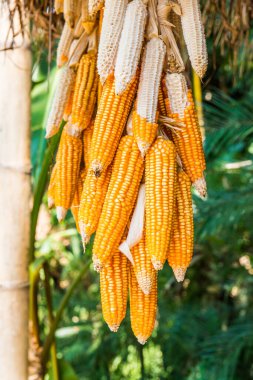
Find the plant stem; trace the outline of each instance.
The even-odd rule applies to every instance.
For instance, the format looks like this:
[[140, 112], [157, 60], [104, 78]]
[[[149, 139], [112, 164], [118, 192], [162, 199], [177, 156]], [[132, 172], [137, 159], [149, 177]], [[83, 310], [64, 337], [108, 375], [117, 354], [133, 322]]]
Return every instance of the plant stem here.
[[42, 355], [42, 365], [45, 372], [45, 370], [48, 359], [50, 348], [54, 339], [55, 333], [56, 330], [58, 326], [63, 313], [72, 295], [72, 294], [79, 283], [88, 270], [91, 262], [90, 258], [89, 261], [83, 267], [80, 271], [76, 278], [75, 278], [62, 299], [58, 310], [55, 316], [55, 318], [50, 328], [50, 330], [48, 334], [44, 343]]
[[142, 345], [139, 345], [139, 353], [140, 357], [141, 371], [141, 380], [144, 380], [145, 378], [145, 367], [144, 362], [143, 347]]

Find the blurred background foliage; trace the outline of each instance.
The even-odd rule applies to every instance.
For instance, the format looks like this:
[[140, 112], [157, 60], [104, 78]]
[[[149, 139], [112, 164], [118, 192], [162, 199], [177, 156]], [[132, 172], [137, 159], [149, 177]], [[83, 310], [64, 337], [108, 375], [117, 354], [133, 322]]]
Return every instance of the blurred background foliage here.
[[[99, 291], [99, 277], [91, 268], [78, 285], [62, 315], [56, 334], [57, 356], [61, 380], [120, 380], [124, 379], [137, 380], [141, 379], [154, 380], [244, 380], [253, 379], [253, 225], [253, 118], [252, 114], [253, 92], [252, 61], [247, 63], [247, 70], [241, 75], [239, 70], [234, 71], [229, 63], [229, 57], [216, 52], [214, 65], [212, 61], [214, 44], [210, 36], [208, 43], [211, 61], [209, 72], [203, 85], [205, 128], [205, 148], [207, 159], [208, 198], [203, 201], [194, 194], [195, 226], [195, 256], [183, 284], [176, 284], [170, 268], [166, 267], [159, 275], [159, 309], [155, 332], [144, 348], [137, 343], [131, 331], [129, 313], [116, 335], [110, 332], [102, 318]], [[58, 310], [59, 305], [70, 284], [88, 259], [90, 252], [83, 254], [80, 238], [75, 228], [75, 224], [71, 213], [59, 226], [54, 211], [49, 212], [46, 205], [46, 196], [44, 196], [39, 215], [36, 233], [35, 256], [37, 260], [43, 257], [49, 262], [50, 286], [52, 292], [54, 313]], [[32, 142], [31, 149], [33, 168], [33, 186], [35, 190], [39, 180], [44, 157], [51, 143], [44, 139], [44, 125], [54, 85], [55, 66], [53, 61], [48, 69], [46, 49], [38, 56], [34, 54], [33, 86], [32, 91]], [[38, 293], [40, 336], [43, 343], [50, 324], [45, 289], [45, 276], [42, 270]], [[49, 380], [54, 379], [51, 364], [45, 378]], [[238, 66], [245, 58], [243, 48], [238, 60]], [[49, 153], [49, 158], [53, 160], [53, 152]], [[50, 174], [51, 163], [46, 172]]]

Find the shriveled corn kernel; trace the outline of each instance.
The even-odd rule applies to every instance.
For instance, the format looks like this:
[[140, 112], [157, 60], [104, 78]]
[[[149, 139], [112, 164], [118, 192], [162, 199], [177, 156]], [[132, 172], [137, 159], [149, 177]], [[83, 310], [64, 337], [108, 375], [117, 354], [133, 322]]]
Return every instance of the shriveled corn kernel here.
[[55, 187], [55, 202], [58, 220], [60, 221], [64, 219], [67, 211], [71, 206], [74, 197], [78, 179], [80, 164], [82, 153], [82, 141], [80, 137], [75, 137], [68, 134], [65, 126], [64, 130], [63, 130], [59, 146], [59, 150], [57, 156], [56, 165], [57, 163], [57, 181]]
[[57, 57], [56, 59], [58, 68], [62, 67], [68, 60], [69, 56], [69, 52], [72, 40], [73, 40], [73, 32], [69, 27], [67, 23], [65, 22], [61, 35], [58, 46], [57, 51]]
[[140, 242], [131, 249], [132, 256], [134, 261], [134, 265], [133, 266], [135, 275], [139, 285], [144, 294], [148, 294], [151, 292], [154, 279], [156, 276], [156, 272], [153, 266], [151, 261], [150, 256], [147, 251], [145, 241], [145, 230], [144, 234]]
[[111, 178], [102, 211], [97, 230], [93, 248], [93, 260], [95, 269], [99, 271], [103, 266], [111, 257], [113, 253], [118, 247], [129, 219], [138, 195], [138, 191], [144, 168], [144, 164], [137, 145], [132, 136], [124, 136], [121, 141], [116, 154], [113, 165]]
[[85, 31], [84, 31], [81, 36], [77, 39], [73, 40], [71, 45], [70, 50], [69, 56], [70, 56], [69, 62], [69, 66], [73, 68], [77, 67], [81, 58], [85, 51], [88, 45], [88, 36]]
[[82, 130], [87, 128], [90, 124], [94, 109], [96, 101], [97, 90], [98, 84], [98, 77], [96, 69], [96, 61], [97, 55], [91, 52], [86, 53], [88, 54], [83, 55], [79, 64], [75, 83], [75, 87], [74, 91], [72, 111], [71, 118], [71, 123]]
[[137, 114], [144, 118], [150, 123], [154, 123], [156, 119], [157, 106], [159, 89], [163, 66], [166, 51], [164, 42], [159, 38], [153, 37], [147, 44], [145, 49], [144, 56], [142, 62], [140, 79], [137, 96], [137, 109], [136, 107]]
[[134, 110], [133, 115], [133, 134], [142, 155], [144, 157], [146, 153], [157, 136], [158, 127], [158, 123], [151, 123], [147, 122], [147, 120], [139, 115]]
[[111, 173], [111, 167], [109, 167], [99, 178], [95, 177], [92, 172], [88, 172], [85, 179], [82, 193], [78, 219], [79, 221], [79, 226], [82, 239], [84, 247], [88, 243], [92, 234], [96, 231], [102, 210], [110, 179]]
[[56, 14], [63, 13], [64, 0], [55, 0], [54, 2], [54, 6]]
[[102, 9], [104, 5], [104, 0], [88, 0], [88, 9], [89, 13], [91, 16], [95, 15], [98, 11]]
[[116, 94], [122, 93], [134, 76], [136, 72], [140, 58], [144, 37], [144, 33], [147, 17], [146, 3], [145, 5], [142, 0], [134, 0], [128, 4], [125, 17], [117, 54], [115, 69], [115, 88]]
[[116, 250], [111, 259], [107, 262], [103, 268], [100, 273], [100, 288], [102, 309], [103, 317], [111, 331], [116, 332], [125, 316], [126, 312], [127, 305], [128, 291], [128, 259], [120, 252]]
[[182, 13], [181, 18], [183, 33], [191, 63], [194, 70], [201, 79], [206, 73], [208, 62], [208, 57], [204, 29], [201, 19], [201, 15], [200, 8], [198, 0], [179, 0], [179, 4], [181, 5]]
[[53, 208], [54, 204], [54, 199], [55, 195], [54, 195], [56, 180], [57, 182], [57, 165], [55, 164], [52, 170], [48, 187], [48, 195], [47, 193], [48, 201], [48, 207], [49, 209]]
[[85, 31], [88, 35], [90, 35], [94, 29], [96, 24], [96, 16], [94, 15], [90, 15], [88, 11], [88, 0], [82, 0], [81, 16], [82, 22], [83, 27]]
[[176, 150], [172, 142], [159, 137], [152, 146], [147, 154], [145, 164], [146, 203], [146, 216], [145, 220], [146, 232], [146, 245], [153, 265], [156, 270], [161, 270], [167, 257], [168, 248], [171, 234], [173, 218], [173, 213], [175, 205], [176, 166]]
[[103, 87], [103, 90], [95, 120], [91, 151], [91, 168], [96, 176], [98, 176], [109, 166], [112, 161], [119, 143], [120, 138], [124, 129], [137, 89], [139, 71], [137, 70], [136, 75], [127, 87], [123, 94], [119, 95], [115, 95], [115, 81], [112, 75], [110, 76]]
[[49, 138], [56, 134], [59, 130], [61, 122], [63, 118], [64, 110], [68, 100], [70, 94], [75, 83], [76, 74], [74, 70], [66, 66], [66, 67], [61, 68], [57, 74], [57, 84], [52, 103], [46, 127], [46, 138]]
[[178, 114], [180, 118], [183, 118], [185, 109], [188, 103], [187, 93], [188, 93], [187, 83], [184, 75], [180, 73], [181, 74], [175, 73], [167, 73], [165, 77], [166, 88], [167, 90], [170, 107], [171, 113], [176, 114]]
[[98, 55], [97, 67], [101, 82], [104, 83], [109, 75], [109, 74], [113, 73], [115, 64], [116, 56], [118, 48], [121, 32], [122, 31], [125, 14], [128, 1], [126, 0], [106, 0], [103, 20], [99, 46]]
[[176, 208], [173, 223], [172, 235], [171, 238], [168, 253], [168, 263], [172, 268], [177, 281], [180, 282], [184, 280], [186, 271], [191, 261], [193, 253], [194, 230], [193, 219], [193, 212], [191, 190], [191, 182], [187, 174], [180, 170], [178, 174], [178, 177], [176, 189]]
[[79, 174], [74, 196], [71, 207], [71, 211], [75, 221], [78, 232], [80, 232], [79, 228], [78, 215], [80, 205], [82, 190], [83, 190], [83, 186], [86, 174], [84, 169], [81, 169]]
[[157, 272], [154, 276], [152, 288], [150, 294], [144, 294], [139, 285], [136, 278], [133, 267], [130, 267], [130, 279], [129, 283], [130, 293], [130, 313], [131, 325], [133, 332], [137, 339], [140, 344], [145, 344], [148, 339], [151, 335], [155, 325], [157, 309]]

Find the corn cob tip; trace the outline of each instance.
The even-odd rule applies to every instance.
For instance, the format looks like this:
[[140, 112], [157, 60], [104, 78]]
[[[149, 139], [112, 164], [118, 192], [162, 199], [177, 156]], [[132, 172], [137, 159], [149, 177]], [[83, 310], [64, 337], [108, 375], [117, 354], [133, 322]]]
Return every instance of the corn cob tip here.
[[96, 177], [100, 177], [102, 172], [102, 164], [96, 160], [94, 160], [91, 164], [91, 168], [95, 176]]
[[48, 139], [52, 137], [58, 132], [59, 128], [56, 126], [49, 126], [51, 127], [47, 129], [46, 133], [45, 138]]
[[54, 200], [53, 197], [49, 196], [48, 197], [48, 208], [51, 209], [53, 208], [55, 203], [54, 204]]
[[193, 183], [193, 186], [202, 198], [206, 198], [207, 194], [207, 188], [206, 181], [204, 177], [202, 177], [200, 178]]
[[150, 144], [145, 142], [139, 141], [137, 143], [139, 149], [141, 153], [142, 158], [144, 158], [150, 146]]
[[156, 257], [152, 257], [151, 260], [152, 264], [154, 268], [154, 269], [158, 271], [158, 270], [162, 270], [163, 268], [163, 263], [159, 260], [156, 259]]
[[86, 227], [83, 223], [79, 223], [79, 226], [81, 237], [84, 250], [85, 251], [86, 244], [89, 242], [90, 238], [90, 236], [86, 234], [85, 229], [86, 231]]
[[153, 280], [146, 272], [142, 271], [138, 273], [137, 273], [136, 277], [139, 285], [143, 293], [146, 295], [150, 294], [150, 293], [152, 289]]
[[92, 257], [93, 262], [93, 266], [95, 271], [98, 272], [100, 272], [101, 271], [103, 267], [100, 260], [97, 256], [98, 255], [94, 255], [94, 253]]
[[113, 332], [117, 332], [119, 328], [119, 325], [115, 324], [111, 325], [108, 325], [109, 329]]
[[137, 341], [142, 345], [144, 345], [147, 341], [147, 339], [143, 336], [137, 336]]
[[59, 222], [63, 221], [67, 213], [67, 209], [63, 208], [65, 207], [58, 206], [56, 207], [56, 211], [58, 222]]
[[184, 280], [187, 268], [183, 267], [175, 267], [177, 268], [172, 268], [173, 270], [173, 272], [177, 282], [183, 282]]

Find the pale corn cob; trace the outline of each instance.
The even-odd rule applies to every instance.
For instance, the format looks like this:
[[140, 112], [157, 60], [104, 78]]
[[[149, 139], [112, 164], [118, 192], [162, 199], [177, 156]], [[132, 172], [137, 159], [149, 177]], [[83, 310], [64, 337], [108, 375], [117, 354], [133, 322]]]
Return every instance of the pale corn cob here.
[[121, 33], [123, 25], [128, 0], [106, 0], [103, 20], [99, 46], [98, 55], [97, 67], [101, 82], [104, 83], [110, 73], [111, 74], [114, 70], [115, 62]]
[[79, 221], [79, 226], [83, 244], [85, 248], [85, 246], [89, 241], [92, 234], [96, 231], [102, 210], [110, 179], [111, 175], [111, 167], [107, 167], [109, 168], [98, 178], [93, 175], [93, 173], [88, 172], [85, 179], [82, 193], [78, 219]]
[[58, 132], [63, 116], [65, 107], [75, 82], [76, 74], [74, 70], [66, 66], [66, 67], [61, 68], [57, 74], [58, 75], [57, 80], [57, 84], [52, 103], [46, 127], [46, 138], [50, 138]]
[[145, 344], [147, 340], [151, 335], [155, 325], [156, 316], [157, 308], [157, 272], [154, 276], [152, 288], [150, 294], [144, 294], [137, 282], [134, 272], [133, 268], [131, 266], [130, 271], [130, 279], [129, 283], [130, 293], [130, 313], [131, 325], [133, 332], [137, 339], [140, 344]]
[[92, 16], [96, 14], [104, 5], [104, 0], [88, 0], [88, 10], [90, 15]]
[[172, 142], [159, 137], [152, 146], [147, 154], [145, 164], [146, 205], [146, 215], [145, 219], [146, 237], [146, 245], [153, 265], [156, 270], [161, 270], [167, 257], [168, 248], [171, 234], [173, 218], [173, 213], [175, 205], [176, 165], [176, 150]]
[[66, 21], [71, 29], [73, 29], [75, 25], [75, 23], [77, 19], [80, 15], [81, 4], [81, 0], [64, 0], [64, 9], [63, 7], [64, 17], [65, 21]]
[[103, 266], [110, 258], [120, 242], [137, 198], [139, 187], [144, 168], [144, 164], [137, 146], [132, 136], [124, 136], [121, 141], [116, 154], [113, 165], [111, 178], [102, 211], [97, 230], [93, 248], [93, 262], [96, 270], [100, 271]]
[[79, 39], [73, 40], [71, 45], [69, 55], [70, 57], [69, 62], [69, 66], [75, 68], [78, 64], [80, 60], [88, 45], [88, 36], [84, 31], [80, 37]]
[[165, 81], [170, 107], [171, 112], [175, 114], [178, 114], [180, 118], [183, 118], [185, 109], [188, 104], [188, 100], [187, 95], [188, 91], [187, 84], [186, 80], [183, 74], [173, 73], [167, 73], [165, 77]]
[[82, 154], [82, 141], [80, 136], [77, 137], [69, 135], [68, 124], [64, 127], [64, 129], [62, 133], [58, 151], [56, 160], [57, 170], [57, 180], [55, 186], [55, 202], [57, 217], [59, 221], [63, 220], [68, 210], [71, 206], [74, 197], [77, 184], [80, 167], [81, 158]]
[[208, 62], [208, 57], [204, 29], [201, 19], [201, 15], [200, 8], [198, 0], [179, 0], [179, 4], [181, 5], [182, 13], [181, 18], [183, 33], [191, 63], [194, 70], [201, 79], [206, 73]]
[[82, 25], [85, 31], [88, 35], [91, 34], [96, 24], [96, 17], [95, 15], [91, 16], [88, 11], [88, 0], [82, 0], [81, 17], [82, 21]]
[[94, 126], [94, 131], [92, 140], [91, 157], [91, 168], [96, 176], [98, 176], [109, 166], [113, 159], [119, 143], [120, 138], [124, 129], [136, 92], [138, 82], [139, 72], [138, 69], [136, 75], [127, 87], [123, 94], [119, 95], [115, 95], [115, 82], [113, 76], [110, 76], [103, 87], [102, 95], [99, 104]]
[[151, 292], [154, 279], [156, 276], [156, 272], [153, 266], [149, 255], [146, 248], [145, 237], [145, 230], [143, 236], [139, 243], [133, 247], [132, 247], [131, 251], [134, 263], [133, 267], [136, 278], [140, 287], [144, 294], [148, 294]]
[[79, 227], [78, 216], [81, 198], [82, 190], [83, 190], [83, 186], [86, 174], [84, 169], [83, 167], [80, 171], [78, 178], [77, 185], [75, 191], [74, 197], [71, 206], [71, 211], [75, 221], [78, 232], [80, 233]]
[[137, 96], [137, 106], [136, 110], [138, 115], [146, 119], [150, 123], [154, 123], [156, 119], [157, 106], [159, 89], [163, 66], [165, 55], [165, 51], [166, 51], [164, 42], [159, 38], [152, 38], [146, 45], [145, 51], [142, 63], [140, 79]]
[[73, 40], [73, 32], [69, 27], [67, 23], [65, 22], [61, 35], [58, 46], [57, 51], [57, 64], [58, 68], [62, 67], [68, 60], [69, 56], [69, 52], [72, 40]]
[[82, 25], [82, 18], [80, 17], [77, 22], [74, 29], [73, 33], [73, 37], [76, 39], [80, 38], [80, 37], [84, 31], [84, 29]]
[[168, 252], [168, 263], [172, 268], [177, 281], [180, 282], [184, 280], [186, 271], [191, 261], [193, 253], [194, 228], [193, 221], [193, 212], [191, 190], [191, 182], [187, 174], [180, 170], [178, 174], [178, 177], [176, 189], [176, 208], [174, 217], [172, 234]]
[[128, 273], [129, 267], [128, 259], [120, 252], [117, 249], [109, 261], [103, 268], [100, 273], [100, 286], [101, 300], [103, 316], [111, 331], [116, 332], [125, 316], [126, 312], [127, 305], [128, 291]]
[[55, 10], [56, 14], [62, 13], [63, 12], [64, 0], [55, 0], [54, 5]]
[[97, 89], [98, 85], [98, 77], [96, 69], [96, 61], [97, 55], [92, 52], [88, 52], [82, 56], [78, 67], [76, 79], [74, 92], [72, 109], [71, 120], [72, 125], [82, 130], [87, 128], [90, 124], [94, 109], [96, 100]]
[[136, 72], [139, 61], [144, 38], [144, 34], [147, 17], [147, 13], [146, 4], [141, 0], [134, 0], [128, 4], [121, 34], [115, 67], [115, 88], [116, 94], [122, 93], [134, 76]]

